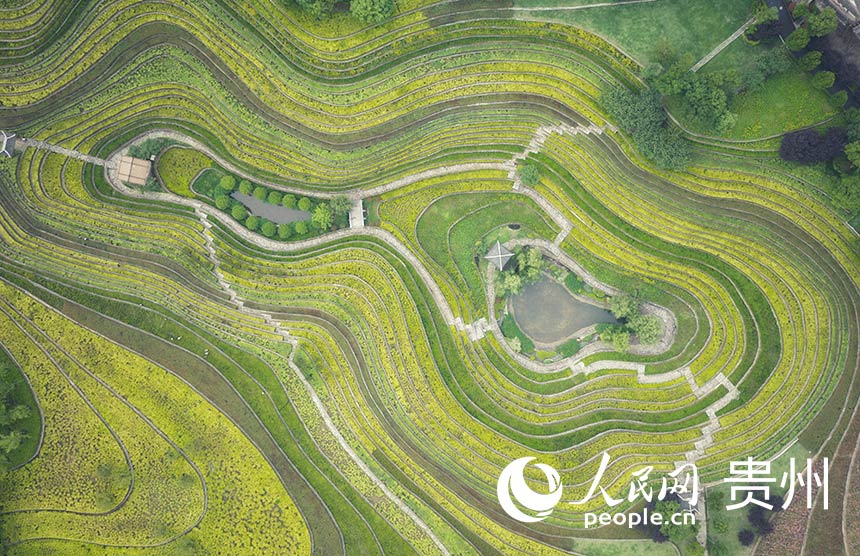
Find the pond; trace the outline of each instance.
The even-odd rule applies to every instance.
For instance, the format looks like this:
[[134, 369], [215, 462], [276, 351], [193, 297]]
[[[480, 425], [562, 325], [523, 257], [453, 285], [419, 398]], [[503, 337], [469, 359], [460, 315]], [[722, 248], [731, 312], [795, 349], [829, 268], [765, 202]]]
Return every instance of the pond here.
[[312, 217], [310, 212], [288, 208], [278, 205], [271, 204], [260, 200], [250, 195], [235, 191], [230, 195], [235, 199], [243, 204], [252, 214], [269, 220], [276, 224], [292, 223], [298, 221], [308, 220]]
[[546, 276], [540, 280], [523, 288], [523, 292], [511, 297], [511, 306], [513, 317], [522, 331], [536, 342], [549, 345], [561, 343], [583, 328], [600, 323], [616, 323], [617, 319], [607, 310], [576, 298], [562, 285]]

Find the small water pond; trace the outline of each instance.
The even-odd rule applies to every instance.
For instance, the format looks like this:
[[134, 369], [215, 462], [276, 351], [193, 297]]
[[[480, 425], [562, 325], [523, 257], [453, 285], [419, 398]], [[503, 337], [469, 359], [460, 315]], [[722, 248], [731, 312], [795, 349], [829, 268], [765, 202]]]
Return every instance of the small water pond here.
[[525, 287], [521, 293], [511, 298], [511, 307], [513, 316], [520, 329], [532, 339], [539, 343], [551, 345], [563, 342], [576, 332], [586, 327], [600, 323], [616, 323], [617, 319], [608, 310], [575, 298], [563, 285], [545, 276], [541, 280]]
[[310, 212], [288, 208], [278, 205], [271, 204], [260, 200], [250, 195], [235, 191], [231, 195], [232, 197], [243, 204], [249, 210], [251, 214], [267, 219], [276, 224], [292, 223], [298, 221], [308, 220], [312, 217]]

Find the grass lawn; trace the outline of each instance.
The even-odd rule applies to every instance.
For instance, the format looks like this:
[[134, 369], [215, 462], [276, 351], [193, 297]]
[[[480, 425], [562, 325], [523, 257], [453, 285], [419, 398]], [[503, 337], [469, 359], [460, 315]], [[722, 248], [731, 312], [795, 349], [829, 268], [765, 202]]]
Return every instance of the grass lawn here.
[[731, 103], [730, 110], [738, 115], [737, 123], [727, 135], [731, 138], [757, 138], [785, 132], [817, 123], [835, 114], [837, 110], [829, 101], [827, 92], [813, 88], [809, 73], [791, 70], [767, 80], [758, 90], [736, 96]]
[[[691, 54], [697, 61], [734, 32], [749, 18], [750, 0], [727, 0], [716, 7], [713, 2], [705, 0], [659, 0], [648, 3], [598, 7], [578, 10], [540, 11], [521, 11], [516, 13], [516, 18], [556, 21], [587, 29], [600, 35], [615, 43], [641, 63], [648, 62], [658, 41], [669, 41], [681, 55]], [[515, 7], [555, 7], [594, 3], [589, 0], [515, 0]]]
[[184, 197], [192, 198], [196, 196], [191, 189], [191, 184], [195, 177], [203, 170], [212, 166], [212, 161], [205, 155], [193, 149], [178, 147], [171, 147], [162, 153], [157, 162], [157, 172], [162, 181], [169, 191]]
[[[743, 508], [732, 510], [726, 510], [725, 506], [733, 503], [730, 496], [731, 485], [724, 483], [706, 489], [710, 498], [715, 492], [722, 492], [725, 496], [725, 501], [721, 508], [714, 508], [713, 504], [709, 502], [707, 515], [709, 536], [713, 539], [719, 540], [727, 549], [727, 556], [748, 556], [751, 552], [751, 547], [743, 547], [738, 540], [738, 533], [742, 530], [751, 528], [747, 518], [748, 508]], [[770, 476], [775, 478], [777, 482], [771, 489], [771, 496], [784, 495], [784, 490], [778, 487], [784, 473], [788, 472], [791, 458], [795, 458], [797, 473], [802, 470], [810, 453], [798, 442], [772, 463]], [[806, 504], [804, 492], [796, 490], [792, 504]], [[727, 525], [728, 529], [725, 533], [716, 533], [715, 521], [721, 521]], [[729, 477], [727, 466], [725, 478]]]
[[[12, 385], [8, 398], [8, 407], [23, 405], [30, 409], [29, 416], [15, 423], [11, 429], [24, 431], [25, 435], [19, 447], [7, 455], [9, 468], [19, 465], [29, 460], [36, 452], [41, 434], [41, 418], [35, 397], [21, 370], [0, 345], [0, 375], [5, 383]], [[7, 429], [3, 427], [0, 432], [5, 433]]]
[[218, 167], [212, 167], [202, 172], [193, 182], [191, 188], [193, 193], [209, 198], [214, 200], [216, 189], [219, 184], [220, 180], [226, 173]]

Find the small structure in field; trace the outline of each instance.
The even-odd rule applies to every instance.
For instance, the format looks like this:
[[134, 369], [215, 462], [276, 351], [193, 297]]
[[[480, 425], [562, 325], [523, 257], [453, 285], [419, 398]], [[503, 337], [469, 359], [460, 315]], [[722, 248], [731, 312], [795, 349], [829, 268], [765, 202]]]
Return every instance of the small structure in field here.
[[15, 134], [7, 135], [5, 131], [0, 131], [0, 154], [5, 154], [6, 156], [11, 158], [15, 152]]
[[514, 255], [497, 240], [496, 244], [491, 248], [485, 258], [500, 271], [504, 270], [504, 267], [513, 256]]
[[120, 158], [118, 169], [118, 176], [121, 181], [135, 185], [145, 185], [151, 174], [152, 165], [151, 161], [131, 157], [126, 155]]

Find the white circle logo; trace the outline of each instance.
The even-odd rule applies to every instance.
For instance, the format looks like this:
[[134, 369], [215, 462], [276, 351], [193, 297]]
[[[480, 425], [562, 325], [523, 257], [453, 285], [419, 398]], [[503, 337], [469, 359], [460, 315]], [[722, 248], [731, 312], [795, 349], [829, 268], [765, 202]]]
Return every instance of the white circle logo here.
[[[500, 504], [507, 514], [518, 521], [530, 523], [541, 521], [551, 514], [554, 507], [559, 503], [562, 493], [562, 486], [558, 472], [552, 467], [546, 464], [538, 463], [533, 465], [544, 472], [549, 488], [549, 494], [542, 494], [534, 492], [525, 482], [524, 471], [528, 463], [535, 459], [534, 457], [524, 457], [513, 461], [505, 467], [499, 477], [497, 485], [497, 494]], [[514, 500], [527, 509], [535, 513], [534, 516], [524, 513], [514, 504]]]

